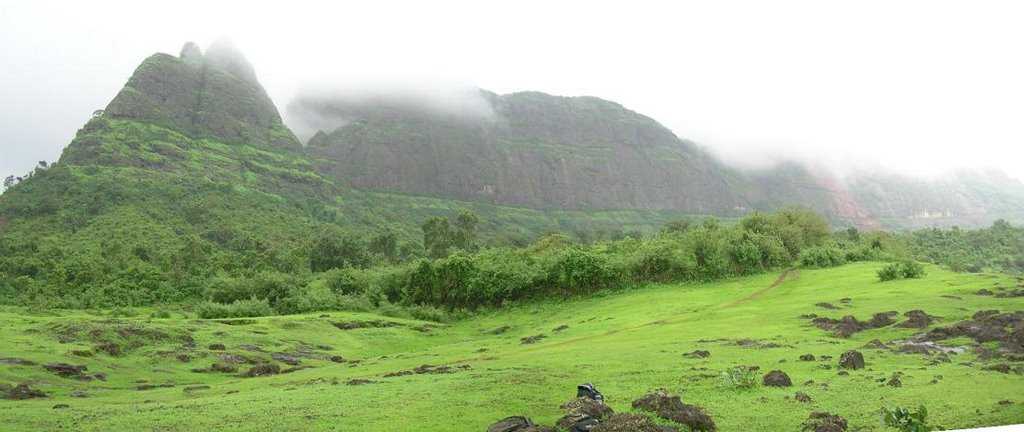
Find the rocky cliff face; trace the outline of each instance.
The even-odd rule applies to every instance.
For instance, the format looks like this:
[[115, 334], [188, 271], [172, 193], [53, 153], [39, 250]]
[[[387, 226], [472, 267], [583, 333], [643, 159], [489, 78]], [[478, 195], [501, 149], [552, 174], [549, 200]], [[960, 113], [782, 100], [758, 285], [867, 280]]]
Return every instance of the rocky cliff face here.
[[999, 218], [1024, 220], [1024, 185], [1005, 177], [967, 176], [932, 182], [892, 175], [862, 174], [843, 179], [790, 162], [769, 169], [746, 171], [730, 168], [653, 120], [609, 101], [591, 97], [561, 97], [532, 92], [503, 95], [481, 92], [494, 111], [483, 117], [449, 115], [432, 110], [384, 103], [356, 103], [312, 95], [294, 101], [290, 107], [342, 117], [347, 124], [333, 131], [316, 133], [307, 146], [320, 173], [356, 188], [546, 209], [648, 209], [728, 216], [792, 205], [805, 206], [828, 215], [834, 222], [868, 229], [941, 225], [983, 225]]
[[210, 137], [227, 143], [243, 143], [299, 149], [301, 144], [283, 124], [275, 106], [257, 80], [252, 67], [238, 51], [227, 42], [221, 41], [210, 46], [205, 55], [192, 43], [186, 44], [179, 57], [163, 54], [155, 54], [144, 61], [137, 69], [126, 85], [106, 108], [105, 115], [112, 119], [129, 119], [153, 123], [188, 134], [193, 138]]
[[[699, 213], [732, 214], [745, 205], [746, 199], [735, 189], [736, 174], [693, 145], [682, 140], [653, 120], [608, 101], [591, 97], [559, 97], [530, 92], [499, 96], [485, 93], [495, 111], [491, 117], [470, 119], [440, 115], [424, 110], [396, 108], [355, 111], [350, 123], [330, 133], [319, 133], [310, 140], [309, 151], [321, 160], [318, 169], [354, 187], [447, 197], [537, 208], [581, 209], [671, 209]], [[323, 105], [325, 101], [306, 101]]]

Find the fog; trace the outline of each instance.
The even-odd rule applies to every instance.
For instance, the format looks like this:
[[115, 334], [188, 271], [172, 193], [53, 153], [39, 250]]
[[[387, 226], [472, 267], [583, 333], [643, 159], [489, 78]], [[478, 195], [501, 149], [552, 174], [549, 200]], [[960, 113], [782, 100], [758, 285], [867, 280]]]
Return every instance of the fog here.
[[437, 109], [460, 115], [487, 111], [465, 95], [465, 89], [481, 88], [501, 93], [533, 89], [559, 95], [591, 95], [613, 100], [653, 118], [734, 164], [762, 167], [782, 159], [797, 159], [838, 171], [883, 168], [913, 175], [933, 176], [957, 169], [999, 169], [1024, 180], [1024, 57], [1019, 54], [1024, 35], [1024, 6], [1014, 2], [874, 1], [843, 3], [809, 1], [781, 2], [620, 3], [617, 7], [589, 2], [511, 2], [499, 5], [470, 2], [365, 2], [328, 6], [297, 1], [267, 5], [182, 1], [161, 9], [139, 7], [135, 2], [62, 3], [41, 1], [0, 4], [0, 82], [4, 91], [0, 114], [0, 175], [24, 173], [41, 160], [53, 161], [93, 111], [106, 106], [142, 59], [156, 51], [175, 54], [189, 39], [203, 46], [226, 34], [243, 50], [288, 123], [301, 134], [342, 121], [344, 116], [328, 115], [318, 121], [295, 122], [305, 99], [332, 95], [356, 102], [375, 101]]
[[392, 82], [362, 80], [351, 83], [321, 83], [304, 85], [286, 106], [285, 117], [288, 124], [303, 142], [319, 130], [329, 132], [364, 114], [369, 110], [380, 110], [414, 112], [472, 122], [493, 120], [495, 112], [481, 89], [452, 82], [429, 81], [419, 82], [410, 81]]

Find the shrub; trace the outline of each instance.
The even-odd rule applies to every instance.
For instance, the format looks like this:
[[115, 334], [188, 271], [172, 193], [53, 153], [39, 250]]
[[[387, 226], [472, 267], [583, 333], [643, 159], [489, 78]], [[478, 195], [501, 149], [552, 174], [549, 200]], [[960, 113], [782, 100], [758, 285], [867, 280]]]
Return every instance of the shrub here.
[[800, 265], [804, 267], [815, 268], [822, 268], [833, 267], [845, 264], [846, 260], [846, 255], [839, 247], [831, 246], [820, 246], [807, 248], [801, 251], [799, 258]]
[[364, 272], [350, 268], [334, 269], [328, 271], [323, 274], [323, 278], [326, 285], [333, 293], [348, 295], [361, 294], [367, 292], [369, 287], [369, 282]]
[[887, 265], [878, 271], [878, 277], [882, 282], [900, 279], [918, 278], [923, 277], [925, 273], [922, 265], [915, 261], [908, 260], [900, 262], [892, 263]]
[[759, 383], [758, 376], [752, 368], [745, 366], [734, 366], [721, 373], [721, 385], [726, 388], [749, 389], [756, 387]]
[[239, 300], [235, 301], [230, 304], [223, 304], [212, 302], [206, 302], [199, 304], [196, 310], [198, 317], [204, 319], [229, 318], [254, 317], [275, 315], [274, 311], [265, 299], [251, 299], [247, 300]]
[[570, 247], [558, 254], [548, 270], [548, 280], [551, 285], [564, 294], [572, 295], [590, 293], [615, 286], [621, 281], [617, 275], [612, 272], [607, 258], [594, 252], [575, 247]]
[[889, 427], [898, 429], [903, 432], [929, 432], [937, 429], [926, 424], [927, 411], [923, 404], [914, 413], [908, 409], [900, 407], [892, 409], [882, 407], [882, 419], [884, 424]]

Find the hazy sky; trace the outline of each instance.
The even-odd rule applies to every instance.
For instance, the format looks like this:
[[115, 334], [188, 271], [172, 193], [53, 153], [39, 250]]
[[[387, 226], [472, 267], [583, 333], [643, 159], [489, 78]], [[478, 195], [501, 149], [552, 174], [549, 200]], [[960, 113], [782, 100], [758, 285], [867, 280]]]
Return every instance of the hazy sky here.
[[733, 161], [759, 165], [783, 156], [813, 159], [838, 168], [880, 165], [929, 176], [950, 169], [996, 167], [1024, 180], [1024, 12], [1024, 1], [881, 1], [817, 2], [621, 2], [613, 6], [591, 1], [441, 2], [332, 2], [331, 7], [297, 1], [225, 4], [208, 1], [179, 1], [155, 7], [136, 2], [6, 2], [0, 5], [0, 96], [0, 174], [23, 173], [41, 159], [53, 161], [94, 109], [104, 108], [143, 58], [156, 51], [176, 54], [187, 39], [205, 46], [220, 36], [228, 36], [244, 51], [282, 113], [298, 89], [314, 84], [351, 88], [370, 83], [395, 83], [401, 86], [477, 86], [501, 93], [532, 89], [560, 95], [593, 95], [620, 102]]

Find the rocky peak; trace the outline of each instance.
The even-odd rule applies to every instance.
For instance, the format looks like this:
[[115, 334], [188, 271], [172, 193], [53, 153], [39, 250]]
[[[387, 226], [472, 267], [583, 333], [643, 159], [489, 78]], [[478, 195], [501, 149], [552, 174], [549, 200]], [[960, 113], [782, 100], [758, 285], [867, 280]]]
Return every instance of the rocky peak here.
[[298, 141], [282, 122], [279, 112], [256, 78], [253, 68], [239, 51], [227, 41], [218, 41], [210, 46], [204, 55], [196, 44], [189, 42], [184, 45], [178, 57], [158, 53], [147, 58], [136, 70], [126, 85], [106, 108], [105, 114], [111, 118], [125, 118], [157, 124], [196, 137], [207, 137], [230, 143], [243, 143], [293, 148], [301, 148]]

